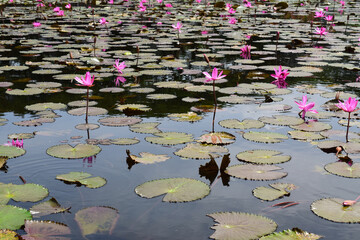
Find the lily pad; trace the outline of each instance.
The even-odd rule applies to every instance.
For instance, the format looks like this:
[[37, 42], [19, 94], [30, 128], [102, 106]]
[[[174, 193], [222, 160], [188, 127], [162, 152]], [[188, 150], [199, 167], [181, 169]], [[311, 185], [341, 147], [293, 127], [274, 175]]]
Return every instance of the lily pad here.
[[286, 195], [290, 195], [290, 191], [294, 190], [296, 187], [295, 185], [287, 183], [272, 183], [274, 184], [269, 184], [270, 187], [263, 187], [263, 186], [255, 188], [253, 191], [253, 195], [258, 198], [262, 200], [268, 201], [272, 201], [277, 199]]
[[173, 99], [177, 98], [177, 96], [172, 94], [148, 94], [146, 98], [154, 100], [166, 100]]
[[261, 237], [259, 240], [316, 240], [322, 238], [322, 236], [312, 233], [307, 232], [297, 228], [293, 228], [292, 230], [286, 230], [279, 232], [273, 233], [269, 235]]
[[347, 223], [360, 223], [360, 203], [358, 202], [350, 206], [344, 206], [343, 203], [346, 199], [334, 198], [324, 198], [326, 199], [315, 200], [311, 205], [311, 209], [313, 213], [320, 217], [330, 221], [336, 222]]
[[101, 177], [93, 177], [89, 178], [79, 179], [78, 182], [85, 186], [89, 188], [99, 188], [103, 186], [107, 183], [106, 179], [105, 179]]
[[226, 119], [228, 120], [223, 120], [219, 122], [219, 126], [220, 124], [222, 127], [234, 129], [239, 129], [244, 130], [254, 128], [260, 128], [264, 127], [264, 123], [260, 121], [252, 119], [245, 119], [242, 121], [240, 121], [236, 119]]
[[281, 155], [280, 156], [281, 152], [273, 150], [249, 150], [237, 154], [236, 156], [239, 160], [251, 163], [258, 164], [274, 164], [283, 163], [289, 161], [291, 158], [291, 156], [285, 155]]
[[7, 204], [10, 199], [13, 199], [14, 201], [29, 202], [36, 202], [41, 200], [45, 198], [48, 194], [49, 193], [47, 189], [40, 185], [29, 183], [21, 185], [16, 185], [9, 183], [11, 184], [0, 184], [0, 204]]
[[269, 124], [278, 125], [284, 126], [297, 125], [304, 123], [304, 121], [303, 119], [291, 116], [278, 115], [274, 115], [271, 117], [261, 117], [260, 116], [259, 121]]
[[156, 154], [154, 154], [146, 152], [142, 152], [138, 154], [141, 156], [139, 156], [131, 155], [131, 157], [134, 161], [145, 164], [149, 164], [166, 161], [167, 160], [170, 158], [168, 155]]
[[296, 130], [306, 131], [313, 132], [318, 132], [330, 129], [332, 128], [330, 124], [325, 123], [321, 122], [306, 122], [308, 123], [303, 123], [299, 125], [291, 125], [290, 127]]
[[25, 106], [25, 110], [26, 109], [30, 111], [41, 111], [49, 109], [56, 110], [65, 109], [68, 107], [64, 104], [62, 103], [58, 103], [49, 102], [45, 103], [39, 103]]
[[157, 137], [146, 137], [145, 140], [151, 143], [166, 145], [173, 145], [186, 143], [191, 142], [194, 140], [192, 134], [177, 132], [163, 132], [159, 133], [155, 133], [153, 134]]
[[[97, 107], [88, 107], [88, 116], [92, 116], [103, 115], [107, 114], [108, 112], [106, 109]], [[78, 116], [85, 115], [86, 113], [86, 107], [78, 107], [80, 108], [75, 108], [68, 111], [68, 114]]]
[[210, 187], [206, 184], [201, 181], [193, 179], [185, 178], [169, 178], [167, 179], [162, 179], [146, 182], [140, 185], [135, 188], [135, 192], [140, 196], [146, 198], [151, 198], [155, 197], [166, 194], [163, 199], [164, 202], [186, 202], [198, 200], [203, 198], [210, 193]]
[[58, 175], [57, 174], [56, 179], [61, 180], [66, 182], [75, 183], [79, 183], [89, 188], [99, 188], [105, 185], [107, 180], [101, 177], [91, 177], [90, 178], [91, 174], [84, 172], [69, 172], [71, 173]]
[[25, 222], [25, 220], [31, 220], [32, 216], [28, 210], [14, 206], [10, 205], [0, 205], [0, 229], [16, 230], [20, 228]]
[[229, 133], [225, 132], [213, 132], [211, 133], [203, 134], [197, 142], [209, 144], [221, 145], [230, 144], [234, 142], [235, 142], [235, 136]]
[[92, 156], [98, 154], [101, 150], [101, 148], [95, 145], [85, 144], [79, 144], [74, 147], [68, 144], [64, 144], [60, 145], [56, 145], [49, 148], [48, 148], [46, 152], [51, 156], [59, 158], [72, 159], [83, 158]]
[[147, 122], [145, 123], [140, 123], [134, 124], [130, 126], [130, 130], [137, 133], [146, 133], [153, 134], [162, 132], [156, 127], [161, 123], [155, 122]]
[[126, 109], [142, 111], [149, 111], [152, 109], [150, 108], [146, 105], [140, 104], [124, 104], [122, 105], [118, 105], [115, 109], [122, 111], [126, 110]]
[[330, 163], [324, 166], [325, 170], [333, 174], [340, 176], [351, 178], [360, 178], [360, 163], [353, 163], [350, 167], [348, 163], [342, 162], [333, 162], [335, 163]]
[[81, 232], [84, 237], [88, 235], [95, 234], [99, 234], [106, 235], [110, 234], [118, 219], [119, 215], [116, 209], [109, 207], [100, 206], [96, 207], [91, 207], [80, 210], [75, 214], [75, 220], [78, 224], [80, 228]]
[[25, 240], [42, 240], [46, 239], [47, 240], [69, 240], [72, 238], [68, 237], [64, 237], [63, 235], [67, 235], [72, 233], [69, 227], [64, 224], [50, 221], [40, 221], [28, 220], [26, 221], [25, 222], [25, 229], [24, 229], [27, 233], [28, 234], [21, 236]]
[[274, 180], [282, 178], [288, 175], [286, 172], [280, 172], [275, 170], [279, 170], [283, 169], [279, 167], [274, 165], [265, 165], [243, 164], [237, 164], [239, 165], [234, 165], [229, 167], [224, 171], [231, 176], [247, 180]]
[[140, 142], [138, 139], [134, 138], [118, 138], [116, 139], [111, 139], [111, 143], [117, 145], [131, 145], [136, 144]]
[[64, 212], [68, 209], [61, 207], [61, 206], [54, 197], [49, 200], [35, 205], [30, 208], [30, 211], [34, 218], [35, 217], [40, 217], [51, 214]]
[[214, 221], [219, 223], [210, 228], [216, 231], [209, 237], [212, 239], [229, 239], [244, 240], [257, 239], [262, 236], [271, 233], [276, 230], [277, 224], [272, 220], [268, 218], [258, 215], [240, 212], [218, 212], [206, 215], [214, 219]]
[[285, 135], [279, 133], [271, 132], [255, 132], [251, 131], [243, 134], [243, 138], [250, 141], [266, 143], [277, 143], [281, 142], [286, 139], [288, 139], [289, 138]]
[[221, 156], [217, 153], [227, 153], [228, 149], [224, 147], [220, 146], [213, 145], [209, 145], [197, 143], [189, 143], [183, 148], [173, 153], [176, 155], [184, 158], [203, 159], [208, 159], [210, 158], [209, 154], [210, 154], [215, 158], [219, 157]]
[[132, 125], [138, 123], [142, 121], [140, 118], [134, 117], [108, 117], [97, 120], [99, 123], [105, 126], [112, 126], [116, 127], [121, 126], [127, 126]]
[[29, 139], [34, 138], [35, 134], [33, 133], [16, 133], [12, 134], [9, 134], [8, 137], [10, 139]]
[[201, 120], [203, 117], [194, 112], [189, 112], [187, 113], [169, 114], [168, 117], [172, 120], [180, 122], [195, 122]]
[[320, 134], [322, 133], [310, 132], [296, 130], [295, 131], [291, 131], [287, 132], [291, 135], [291, 138], [299, 140], [311, 141], [316, 140], [320, 140], [326, 138]]
[[15, 232], [10, 230], [2, 229], [0, 231], [0, 239], [3, 240], [19, 240], [19, 235]]
[[4, 93], [11, 95], [15, 95], [20, 96], [18, 95], [24, 96], [28, 96], [33, 95], [40, 94], [44, 92], [44, 90], [39, 88], [25, 88], [24, 90], [18, 89], [9, 89]]
[[0, 156], [5, 156], [9, 158], [15, 158], [23, 155], [27, 152], [24, 149], [13, 146], [8, 146], [0, 145]]
[[76, 129], [81, 130], [93, 130], [98, 128], [101, 127], [97, 124], [87, 123], [89, 124], [84, 123], [86, 124], [79, 124], [75, 126]]

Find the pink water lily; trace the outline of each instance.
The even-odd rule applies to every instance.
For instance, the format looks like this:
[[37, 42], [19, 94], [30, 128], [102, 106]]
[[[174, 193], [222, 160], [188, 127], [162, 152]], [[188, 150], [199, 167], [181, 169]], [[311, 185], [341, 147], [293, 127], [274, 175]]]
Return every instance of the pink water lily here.
[[55, 12], [59, 12], [60, 11], [60, 7], [56, 7], [52, 10]]
[[328, 15], [323, 18], [327, 21], [332, 21], [333, 20], [333, 16], [332, 15]]
[[214, 81], [221, 79], [225, 77], [226, 77], [226, 75], [222, 75], [223, 71], [221, 71], [218, 75], [218, 70], [215, 66], [212, 72], [212, 75], [211, 75], [207, 72], [203, 72], [203, 75], [204, 73], [206, 79], [205, 82]]
[[325, 15], [323, 11], [318, 11], [320, 12], [315, 12], [315, 16], [313, 17], [317, 18], [321, 18], [326, 16]]
[[233, 14], [237, 11], [235, 9], [231, 8], [229, 8], [228, 12], [229, 14]]
[[119, 73], [123, 74], [122, 70], [126, 67], [126, 65], [124, 61], [120, 63], [120, 62], [119, 58], [118, 60], [116, 60], [114, 65], [113, 65], [117, 70]]
[[18, 148], [23, 148], [23, 140], [22, 138], [21, 143], [17, 138], [16, 142], [13, 138], [11, 144], [8, 140], [8, 143], [4, 144], [4, 146], [14, 146]]
[[251, 45], [246, 45], [240, 49], [241, 51], [241, 57], [245, 59], [250, 59], [251, 57]]
[[181, 31], [182, 26], [183, 28], [183, 24], [181, 22], [177, 22], [177, 24], [175, 25], [173, 24], [172, 26], [173, 28], [178, 30], [179, 34]]
[[57, 12], [57, 16], [64, 16], [64, 12], [65, 11], [61, 10]]
[[66, 5], [65, 6], [66, 9], [71, 9], [71, 4], [70, 3]]
[[275, 68], [274, 67], [275, 74], [271, 74], [271, 76], [277, 79], [270, 83], [277, 85], [276, 86], [279, 88], [286, 88], [287, 86], [287, 84], [285, 80], [286, 78], [289, 74], [287, 69], [283, 70], [282, 71], [282, 66], [280, 65], [278, 70]]
[[41, 25], [41, 23], [39, 22], [33, 22], [33, 26], [36, 27], [40, 27]]
[[309, 112], [318, 113], [318, 111], [313, 109], [312, 109], [315, 105], [315, 103], [313, 102], [307, 103], [307, 96], [305, 95], [303, 95], [302, 100], [303, 101], [299, 102], [295, 101], [295, 102], [302, 111], [301, 110], [302, 114], [302, 117], [304, 120], [306, 112]]
[[77, 77], [73, 78], [80, 84], [75, 84], [79, 86], [84, 86], [91, 87], [93, 86], [93, 82], [94, 82], [95, 75], [93, 75], [92, 78], [90, 72], [86, 72], [85, 77], [81, 76], [81, 78]]
[[343, 102], [339, 101], [339, 104], [336, 104], [336, 106], [343, 110], [343, 111], [351, 113], [352, 112], [354, 112], [357, 106], [358, 102], [359, 101], [354, 98], [349, 97], [349, 99]]
[[101, 18], [99, 21], [100, 24], [103, 25], [107, 24], [108, 23], [105, 18]]
[[319, 35], [321, 36], [325, 35], [324, 36], [329, 32], [326, 32], [326, 28], [325, 27], [317, 28], [319, 27], [316, 28], [314, 33]]
[[229, 24], [236, 24], [237, 22], [238, 21], [234, 18], [229, 18], [229, 22], [228, 20]]

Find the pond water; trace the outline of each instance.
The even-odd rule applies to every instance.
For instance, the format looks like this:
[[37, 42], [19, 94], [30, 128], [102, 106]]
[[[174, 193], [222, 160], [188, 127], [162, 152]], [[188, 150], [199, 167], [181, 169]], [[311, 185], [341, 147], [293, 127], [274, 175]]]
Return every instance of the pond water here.
[[[53, 197], [64, 208], [72, 207], [69, 211], [40, 217], [33, 216], [33, 220], [49, 220], [66, 224], [72, 232], [63, 239], [178, 239], [207, 239], [215, 232], [210, 228], [216, 223], [206, 215], [218, 212], [246, 212], [270, 218], [277, 224], [277, 232], [294, 228], [321, 235], [326, 239], [356, 239], [359, 233], [359, 216], [350, 224], [327, 220], [314, 214], [311, 209], [313, 202], [327, 197], [353, 201], [360, 195], [357, 163], [359, 156], [358, 116], [353, 112], [350, 140], [353, 144], [348, 155], [354, 162], [347, 167], [358, 177], [351, 178], [335, 175], [324, 169], [325, 165], [336, 162], [347, 155], [344, 150], [337, 157], [335, 149], [325, 152], [316, 145], [328, 140], [339, 140], [344, 147], [347, 115], [333, 105], [336, 92], [340, 92], [340, 99], [357, 98], [360, 84], [354, 82], [358, 76], [360, 52], [359, 2], [346, 2], [344, 7], [340, 2], [290, 2], [288, 7], [279, 11], [274, 11], [275, 2], [259, 2], [249, 9], [237, 2], [236, 13], [230, 15], [222, 4], [210, 2], [206, 8], [204, 2], [191, 4], [171, 1], [171, 8], [157, 2], [144, 3], [147, 7], [145, 13], [138, 12], [138, 3], [133, 1], [94, 6], [94, 10], [76, 2], [72, 3], [72, 12], [61, 4], [37, 8], [33, 2], [6, 3], [1, 19], [0, 78], [0, 138], [4, 145], [13, 138], [12, 134], [28, 133], [32, 138], [23, 138], [25, 155], [8, 159], [0, 172], [0, 183], [22, 184], [20, 176], [28, 183], [40, 184], [49, 190], [49, 196], [37, 203], [10, 200], [8, 204], [28, 209]], [[291, 157], [290, 161], [275, 164], [288, 174], [280, 179], [265, 181], [254, 181], [221, 173], [204, 174], [204, 166], [211, 161], [207, 154], [204, 159], [189, 157], [182, 157], [179, 151], [212, 131], [213, 110], [214, 102], [211, 82], [204, 85], [204, 72], [211, 72], [214, 66], [222, 70], [226, 80], [216, 82], [217, 108], [214, 127], [216, 132], [228, 132], [237, 138], [231, 144], [223, 145], [230, 158], [229, 167], [239, 164], [249, 164], [237, 159], [237, 153], [252, 150], [274, 150]], [[148, 181], [168, 178], [187, 178], [199, 180], [210, 186], [210, 194], [195, 201], [176, 203], [162, 201], [163, 196], [148, 199], [139, 196], [135, 191], [136, 187]], [[182, 144], [168, 144], [174, 137], [168, 137], [164, 144], [151, 143], [152, 133], [139, 133], [131, 123], [120, 126], [106, 126], [100, 122], [106, 117], [130, 117], [142, 123], [158, 123], [158, 132], [179, 132], [191, 134], [193, 138]], [[76, 213], [85, 208], [103, 206], [117, 210], [118, 216], [100, 231], [85, 236], [75, 218]], [[275, 115], [300, 119], [298, 106], [293, 101], [299, 101], [306, 94], [320, 114], [306, 114], [307, 124], [318, 122], [326, 124], [324, 128], [314, 130], [318, 135], [312, 139], [306, 132], [307, 125], [296, 136], [287, 120], [268, 121], [263, 118]], [[101, 150], [94, 158], [84, 157], [71, 159], [49, 156], [46, 151], [53, 146], [69, 144], [73, 146], [87, 143], [99, 146]], [[75, 127], [85, 123], [85, 111], [75, 109], [86, 105], [86, 87], [75, 86], [74, 77], [84, 76], [87, 71], [95, 75], [94, 86], [90, 88], [90, 101], [101, 112], [88, 116], [88, 123], [98, 125], [92, 130], [81, 130]], [[106, 179], [106, 185], [94, 189], [57, 180], [56, 176], [71, 172], [86, 172]], [[264, 201], [252, 195], [255, 188], [281, 182], [296, 185], [288, 196], [271, 201]], [[168, 160], [151, 164], [135, 163], [126, 154], [137, 155], [144, 152], [169, 156]], [[258, 128], [224, 127], [219, 122], [230, 119], [242, 121], [246, 119], [263, 120], [264, 126]], [[275, 79], [270, 76], [280, 65], [289, 72], [287, 89], [279, 89], [270, 83]], [[126, 63], [122, 76], [126, 78], [126, 83], [115, 86], [114, 80], [118, 75], [113, 66], [118, 58]], [[284, 138], [277, 143], [265, 143], [273, 138], [262, 136], [252, 141], [252, 132], [270, 132], [280, 134]], [[168, 114], [190, 113], [181, 119], [196, 115], [202, 117], [197, 121], [176, 121]], [[330, 22], [311, 16], [322, 10], [328, 15], [335, 15], [335, 20]], [[240, 48], [246, 44], [251, 46], [251, 57], [247, 60], [240, 56]], [[137, 139], [139, 143], [128, 145], [110, 142], [118, 138]], [[131, 109], [119, 110], [125, 104], [143, 104], [148, 110]], [[330, 33], [320, 37], [313, 33], [320, 26], [325, 26]], [[57, 5], [65, 11], [65, 16], [59, 16], [52, 10]], [[171, 26], [179, 21], [183, 24], [178, 40], [177, 30]], [[219, 168], [225, 153], [221, 152], [215, 160]], [[61, 103], [61, 109], [52, 110], [49, 103]], [[29, 96], [28, 87], [36, 88], [38, 93]], [[108, 22], [105, 26], [98, 23], [103, 16]], [[229, 24], [229, 17], [235, 17], [238, 23]], [[36, 119], [45, 114], [45, 121], [41, 124]], [[53, 88], [43, 82], [60, 83]], [[202, 55], [210, 57], [210, 68]], [[162, 94], [171, 94], [169, 99], [161, 99]], [[34, 27], [32, 22], [41, 22], [41, 27]], [[32, 110], [39, 103], [49, 104]], [[275, 101], [265, 102], [265, 95]], [[356, 205], [347, 208], [358, 212]], [[339, 131], [323, 133], [330, 128]], [[273, 206], [288, 201], [289, 205]], [[16, 233], [26, 234], [23, 228]], [[2, 148], [0, 155], [7, 155]], [[175, 81], [173, 85], [161, 86]]]

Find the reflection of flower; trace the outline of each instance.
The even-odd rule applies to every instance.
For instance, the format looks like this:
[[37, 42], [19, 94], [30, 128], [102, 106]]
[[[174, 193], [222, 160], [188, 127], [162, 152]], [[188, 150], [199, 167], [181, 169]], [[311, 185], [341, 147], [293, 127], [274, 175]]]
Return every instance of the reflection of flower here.
[[250, 59], [251, 57], [251, 45], [246, 45], [240, 49], [242, 53], [241, 52], [241, 57], [245, 59]]
[[87, 157], [83, 159], [83, 164], [87, 163], [88, 164], [87, 167], [92, 167], [92, 163], [95, 162], [96, 158], [96, 155], [88, 157]]
[[119, 86], [121, 81], [123, 84], [126, 80], [124, 77], [120, 76], [119, 76], [114, 80], [116, 81], [114, 81], [116, 86]]
[[303, 101], [299, 102], [295, 101], [295, 102], [302, 111], [301, 110], [302, 114], [302, 117], [304, 120], [306, 112], [310, 112], [317, 113], [319, 112], [311, 108], [313, 108], [315, 104], [314, 102], [307, 103], [307, 96], [305, 95], [303, 95], [302, 100]]

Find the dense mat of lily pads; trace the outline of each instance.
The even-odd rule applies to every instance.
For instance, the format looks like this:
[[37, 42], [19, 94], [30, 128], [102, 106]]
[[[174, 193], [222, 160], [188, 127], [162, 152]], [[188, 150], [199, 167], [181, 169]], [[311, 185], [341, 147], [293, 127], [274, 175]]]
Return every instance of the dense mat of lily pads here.
[[[356, 236], [356, 226], [340, 225], [344, 223], [360, 223], [359, 190], [355, 187], [360, 176], [360, 143], [358, 105], [360, 73], [360, 6], [358, 2], [256, 1], [229, 2], [201, 0], [192, 1], [144, 0], [137, 1], [127, 0], [51, 2], [47, 0], [29, 1], [10, 0], [1, 2], [0, 47], [0, 132], [3, 143], [0, 148], [0, 239], [124, 239], [317, 239], [321, 238], [340, 239], [332, 224], [338, 224], [345, 236]], [[308, 218], [317, 223], [307, 225]]]

